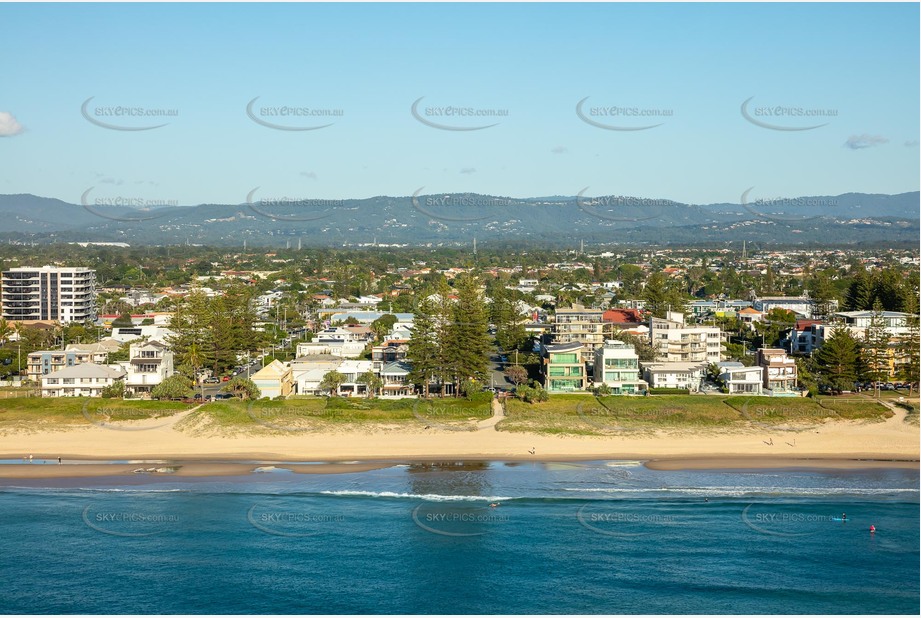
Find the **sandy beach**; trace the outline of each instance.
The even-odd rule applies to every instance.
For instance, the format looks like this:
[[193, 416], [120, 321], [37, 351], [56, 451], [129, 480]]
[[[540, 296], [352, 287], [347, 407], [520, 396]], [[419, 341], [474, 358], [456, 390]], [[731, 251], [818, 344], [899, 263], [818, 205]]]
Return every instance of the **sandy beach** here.
[[[0, 477], [91, 476], [101, 474], [135, 474], [136, 468], [166, 466], [158, 463], [109, 463], [70, 465], [79, 461], [97, 460], [181, 462], [179, 469], [163, 473], [190, 476], [244, 474], [265, 463], [304, 462], [332, 462], [326, 466], [292, 466], [297, 472], [328, 472], [359, 471], [395, 462], [461, 460], [639, 460], [659, 469], [802, 467], [832, 468], [919, 467], [919, 428], [904, 422], [904, 411], [883, 422], [835, 421], [800, 431], [757, 429], [629, 432], [604, 437], [543, 435], [488, 430], [465, 432], [418, 428], [372, 426], [357, 430], [281, 432], [270, 435], [199, 435], [176, 428], [188, 411], [164, 419], [36, 430], [8, 430], [0, 435], [0, 459], [19, 460], [32, 455], [34, 464], [9, 463], [0, 465]], [[56, 465], [60, 456], [66, 465]]]

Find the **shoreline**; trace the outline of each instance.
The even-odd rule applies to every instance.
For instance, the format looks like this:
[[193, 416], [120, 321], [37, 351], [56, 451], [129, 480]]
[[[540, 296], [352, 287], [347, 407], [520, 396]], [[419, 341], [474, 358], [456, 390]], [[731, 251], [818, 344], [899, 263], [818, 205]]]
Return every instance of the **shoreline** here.
[[895, 458], [883, 456], [854, 458], [838, 457], [804, 457], [719, 455], [690, 457], [637, 457], [609, 459], [573, 455], [548, 458], [472, 456], [463, 457], [441, 456], [402, 458], [384, 458], [369, 460], [328, 459], [316, 462], [292, 461], [243, 457], [239, 460], [202, 458], [160, 459], [150, 461], [139, 458], [127, 463], [109, 460], [66, 458], [63, 466], [48, 458], [46, 463], [0, 463], [0, 479], [47, 479], [104, 477], [174, 478], [247, 476], [284, 470], [296, 474], [338, 474], [361, 473], [401, 465], [444, 463], [512, 462], [516, 463], [527, 462], [542, 464], [595, 461], [636, 463], [652, 470], [667, 471], [720, 470], [724, 471], [739, 470], [753, 471], [785, 469], [838, 470], [921, 469], [920, 460]]
[[[653, 470], [746, 469], [802, 468], [843, 470], [884, 468], [919, 469], [919, 426], [904, 422], [907, 413], [899, 411], [883, 422], [836, 421], [792, 431], [776, 428], [719, 429], [691, 427], [593, 436], [498, 431], [493, 428], [470, 432], [374, 425], [346, 429], [266, 434], [187, 431], [178, 424], [188, 413], [165, 419], [126, 422], [118, 425], [40, 428], [34, 431], [0, 432], [0, 478], [42, 478], [115, 475], [192, 477], [245, 475], [265, 466], [284, 467], [298, 473], [360, 472], [398, 464], [442, 462], [532, 462], [631, 461]], [[149, 468], [150, 475], [134, 474], [136, 469]], [[175, 470], [156, 472], [156, 469], [180, 466]], [[60, 456], [67, 465], [56, 465]]]

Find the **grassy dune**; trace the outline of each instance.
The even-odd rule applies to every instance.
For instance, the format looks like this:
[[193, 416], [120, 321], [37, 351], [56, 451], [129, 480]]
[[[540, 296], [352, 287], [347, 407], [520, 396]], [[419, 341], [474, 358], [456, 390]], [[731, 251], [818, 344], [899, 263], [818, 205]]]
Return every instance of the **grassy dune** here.
[[[869, 399], [824, 397], [816, 399], [696, 395], [610, 396], [597, 398], [584, 394], [560, 394], [543, 403], [528, 404], [513, 398], [506, 401], [506, 418], [495, 427], [499, 431], [570, 435], [610, 435], [625, 431], [652, 431], [658, 429], [710, 429], [766, 426], [804, 428], [832, 420], [881, 421], [892, 416], [891, 410]], [[342, 428], [351, 429], [397, 427], [474, 431], [477, 422], [491, 417], [490, 402], [471, 402], [463, 399], [397, 400], [346, 398], [298, 397], [282, 401], [256, 401], [222, 400], [205, 404], [176, 427], [182, 431], [233, 433], [275, 433]], [[164, 417], [189, 409], [191, 405], [172, 402], [86, 398], [15, 398], [0, 400], [0, 431], [56, 427], [63, 428]], [[907, 420], [917, 424], [917, 412]]]
[[0, 429], [18, 429], [39, 426], [66, 426], [90, 425], [94, 423], [140, 420], [165, 417], [188, 409], [192, 406], [176, 402], [87, 398], [12, 398], [0, 400]]
[[299, 397], [282, 401], [253, 401], [225, 400], [206, 404], [182, 424], [182, 428], [194, 430], [208, 430], [238, 432], [247, 431], [275, 433], [291, 431], [319, 430], [333, 428], [356, 428], [375, 425], [435, 426], [472, 425], [478, 420], [488, 418], [491, 414], [489, 404], [450, 399], [423, 401], [411, 399], [395, 400], [344, 398]]

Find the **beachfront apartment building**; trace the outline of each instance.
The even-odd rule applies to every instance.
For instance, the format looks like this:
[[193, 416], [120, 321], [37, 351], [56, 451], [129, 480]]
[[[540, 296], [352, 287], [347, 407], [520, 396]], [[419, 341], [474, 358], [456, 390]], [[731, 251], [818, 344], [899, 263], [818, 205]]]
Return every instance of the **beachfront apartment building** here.
[[104, 364], [107, 360], [108, 354], [112, 350], [105, 347], [93, 344], [85, 348], [73, 343], [64, 350], [42, 350], [29, 353], [27, 357], [27, 378], [32, 381], [37, 382], [44, 376], [57, 372], [65, 368], [86, 363]]
[[794, 359], [788, 356], [785, 350], [774, 348], [762, 348], [757, 350], [755, 360], [757, 365], [764, 369], [762, 381], [764, 394], [772, 396], [796, 396], [800, 394], [797, 388], [797, 367]]
[[628, 394], [635, 394], [645, 391], [647, 386], [646, 382], [640, 378], [639, 359], [633, 345], [615, 340], [606, 340], [604, 344], [595, 350], [594, 369], [594, 383], [596, 387], [603, 384], [611, 389], [611, 393], [615, 395]]
[[125, 378], [125, 373], [120, 369], [94, 363], [83, 363], [71, 366], [41, 377], [41, 397], [100, 397], [103, 389]]
[[545, 389], [550, 393], [572, 392], [586, 390], [586, 375], [585, 364], [583, 360], [584, 350], [583, 344], [576, 342], [556, 344], [541, 345], [542, 367], [542, 376]]
[[575, 304], [570, 308], [561, 308], [557, 309], [551, 321], [551, 337], [554, 344], [562, 345], [577, 343], [581, 348], [581, 362], [585, 364], [594, 362], [594, 349], [604, 345], [606, 329], [610, 332], [611, 326], [606, 324], [604, 320], [604, 309], [587, 309], [581, 305]]
[[658, 362], [679, 362], [695, 364], [719, 363], [722, 355], [722, 345], [723, 336], [719, 328], [714, 326], [687, 326], [681, 312], [667, 312], [666, 318], [650, 318], [650, 341]]
[[129, 346], [129, 360], [126, 365], [126, 373], [125, 382], [126, 390], [137, 396], [149, 396], [152, 389], [158, 385], [165, 379], [175, 374], [174, 367], [173, 353], [167, 345], [157, 340], [134, 343]]
[[5, 319], [15, 321], [29, 321], [44, 320], [65, 323], [95, 321], [97, 316], [95, 270], [82, 267], [46, 266], [39, 267], [17, 267], [3, 271], [0, 278], [2, 306], [0, 312]]

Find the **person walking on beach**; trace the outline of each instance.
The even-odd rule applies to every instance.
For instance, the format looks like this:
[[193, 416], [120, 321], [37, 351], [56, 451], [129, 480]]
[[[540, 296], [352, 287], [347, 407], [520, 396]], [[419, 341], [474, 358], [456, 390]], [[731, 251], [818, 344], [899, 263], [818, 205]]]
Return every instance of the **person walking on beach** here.
[[60, 457], [58, 457], [58, 464], [61, 465], [62, 463], [62, 458]]
[[29, 454], [29, 462], [32, 463], [33, 463], [33, 455], [31, 454]]

